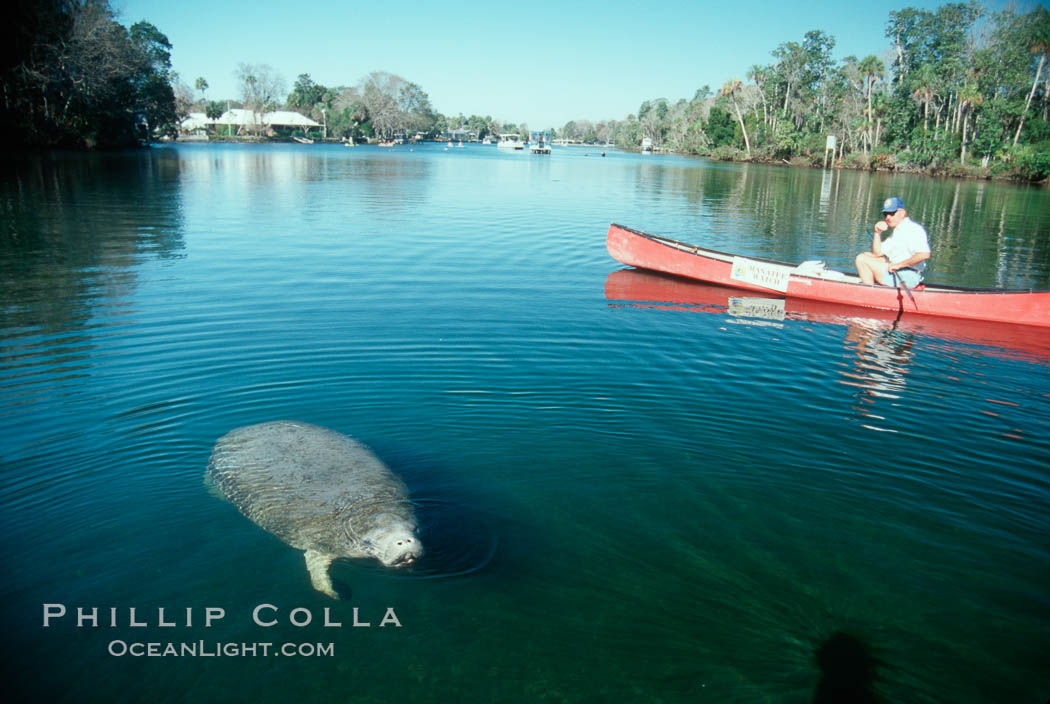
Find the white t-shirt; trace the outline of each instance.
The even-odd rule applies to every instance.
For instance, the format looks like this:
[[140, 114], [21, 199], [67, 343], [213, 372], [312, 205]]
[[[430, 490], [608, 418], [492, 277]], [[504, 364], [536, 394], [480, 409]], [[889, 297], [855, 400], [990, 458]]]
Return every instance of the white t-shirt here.
[[[923, 227], [907, 216], [893, 231], [890, 237], [882, 242], [882, 251], [891, 263], [903, 261], [920, 252], [931, 252], [930, 248], [927, 233]], [[911, 267], [919, 271], [924, 271], [926, 264], [926, 260]]]

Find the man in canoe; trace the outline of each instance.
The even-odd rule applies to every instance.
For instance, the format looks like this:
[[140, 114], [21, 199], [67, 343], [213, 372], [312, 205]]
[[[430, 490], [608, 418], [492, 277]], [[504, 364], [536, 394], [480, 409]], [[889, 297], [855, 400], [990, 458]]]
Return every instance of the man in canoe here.
[[[855, 261], [858, 273], [863, 283], [896, 286], [901, 283], [910, 288], [921, 283], [924, 268], [931, 253], [926, 230], [919, 224], [909, 218], [903, 199], [892, 196], [884, 202], [882, 210], [884, 218], [875, 224], [871, 251], [858, 254]], [[894, 230], [884, 242], [882, 236], [890, 227]]]

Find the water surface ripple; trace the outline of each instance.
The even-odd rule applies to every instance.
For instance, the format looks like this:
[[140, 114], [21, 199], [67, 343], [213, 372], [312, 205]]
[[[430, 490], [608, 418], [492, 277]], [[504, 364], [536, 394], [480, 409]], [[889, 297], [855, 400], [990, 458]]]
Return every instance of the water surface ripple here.
[[[542, 158], [477, 145], [400, 147], [185, 145], [137, 153], [21, 158], [0, 179], [0, 527], [3, 531], [5, 658], [17, 673], [15, 693], [26, 701], [344, 701], [350, 691], [356, 701], [813, 701], [830, 664], [863, 658], [876, 702], [1044, 702], [1049, 695], [1050, 536], [1050, 338], [1041, 332], [887, 318], [855, 309], [820, 311], [622, 269], [603, 249], [610, 220], [726, 250], [785, 260], [820, 258], [846, 269], [887, 195], [902, 195], [932, 234], [931, 280], [978, 286], [1050, 286], [1050, 206], [1043, 190], [997, 184], [771, 168], [569, 147]], [[313, 591], [301, 555], [207, 492], [202, 474], [215, 440], [235, 427], [277, 419], [302, 420], [348, 433], [370, 446], [407, 483], [432, 555], [413, 574], [339, 561], [332, 572], [351, 596], [337, 603]], [[333, 643], [333, 657], [134, 658], [109, 655], [110, 641], [193, 642]], [[120, 610], [120, 624], [78, 628], [73, 615], [43, 629], [40, 609], [47, 603]], [[196, 614], [193, 626], [157, 627], [158, 608]], [[279, 625], [261, 629], [250, 617], [257, 604], [277, 605]], [[226, 608], [227, 618], [208, 630], [200, 623], [206, 606]], [[310, 609], [315, 623], [299, 629], [287, 619], [295, 606]], [[128, 627], [129, 606], [154, 620], [146, 629]], [[395, 608], [401, 627], [378, 627], [387, 608]], [[322, 627], [325, 606], [343, 628]]]

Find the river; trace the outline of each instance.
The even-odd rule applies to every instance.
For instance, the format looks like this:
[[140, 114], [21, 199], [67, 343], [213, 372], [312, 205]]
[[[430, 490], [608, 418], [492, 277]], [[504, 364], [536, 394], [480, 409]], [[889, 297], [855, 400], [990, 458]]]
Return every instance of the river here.
[[[842, 270], [866, 247], [883, 198], [900, 195], [931, 234], [929, 281], [971, 286], [1050, 287], [1050, 199], [1045, 188], [901, 175], [790, 169], [570, 147], [542, 156], [504, 153], [493, 147], [190, 144], [128, 153], [27, 156], [10, 159], [0, 178], [0, 508], [3, 543], [2, 620], [9, 687], [19, 701], [116, 702], [540, 702], [1045, 702], [1050, 695], [1050, 340], [1039, 330], [894, 324], [855, 308], [826, 313], [626, 270], [604, 251], [610, 221], [734, 253], [791, 261], [822, 259]], [[214, 441], [233, 428], [280, 418], [315, 423], [359, 438], [405, 481], [417, 508], [427, 556], [409, 573], [341, 560], [331, 570], [344, 598], [336, 602], [312, 589], [301, 553], [255, 525], [205, 487], [203, 476]]]

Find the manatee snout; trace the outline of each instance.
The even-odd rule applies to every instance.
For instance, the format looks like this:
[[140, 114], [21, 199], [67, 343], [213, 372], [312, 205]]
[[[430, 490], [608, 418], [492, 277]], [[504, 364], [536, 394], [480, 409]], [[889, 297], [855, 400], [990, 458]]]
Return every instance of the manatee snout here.
[[387, 567], [398, 569], [408, 567], [423, 556], [424, 548], [415, 530], [404, 528], [388, 532], [384, 531], [373, 540], [374, 554], [380, 563]]
[[407, 567], [411, 565], [425, 553], [422, 547], [418, 540], [408, 539], [404, 545], [404, 552], [396, 556], [391, 564], [392, 567], [397, 568]]

